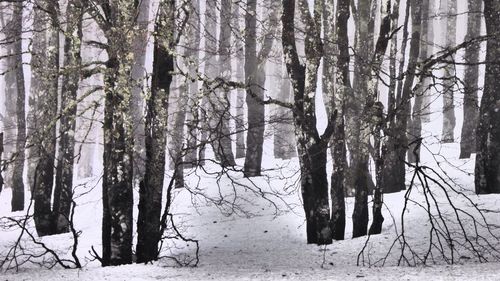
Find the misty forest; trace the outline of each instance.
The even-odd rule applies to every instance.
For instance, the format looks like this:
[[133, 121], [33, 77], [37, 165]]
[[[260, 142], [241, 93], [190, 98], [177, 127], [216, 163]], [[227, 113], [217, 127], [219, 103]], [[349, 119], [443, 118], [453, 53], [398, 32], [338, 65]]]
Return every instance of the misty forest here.
[[500, 279], [500, 91], [500, 0], [47, 0], [0, 0], [0, 273], [2, 280], [196, 280], [355, 279], [414, 280], [438, 277], [469, 280]]

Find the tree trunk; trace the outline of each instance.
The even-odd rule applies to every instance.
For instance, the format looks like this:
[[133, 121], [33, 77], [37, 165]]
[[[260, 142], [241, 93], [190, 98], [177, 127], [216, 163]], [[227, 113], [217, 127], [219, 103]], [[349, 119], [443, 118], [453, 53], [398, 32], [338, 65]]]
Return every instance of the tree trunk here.
[[36, 34], [34, 40], [41, 40], [39, 44], [44, 47], [41, 49], [36, 49], [35, 52], [39, 50], [42, 52], [33, 54], [31, 63], [34, 80], [41, 84], [34, 88], [39, 90], [38, 94], [40, 98], [38, 105], [38, 121], [41, 126], [37, 128], [35, 139], [35, 144], [38, 145], [39, 159], [36, 165], [34, 185], [34, 219], [37, 232], [39, 236], [49, 235], [53, 234], [52, 223], [51, 198], [53, 189], [55, 160], [56, 152], [56, 130], [58, 95], [59, 45], [59, 26], [55, 19], [58, 10], [57, 3], [51, 2], [46, 6], [41, 5], [47, 9], [48, 13], [39, 9], [35, 9], [35, 27], [40, 25], [42, 31], [38, 34]]
[[[425, 104], [425, 97], [428, 96], [427, 92], [430, 91], [430, 77], [423, 77], [422, 84], [418, 93], [416, 93], [414, 103], [413, 110], [408, 128], [409, 133], [408, 135], [410, 143], [407, 154], [409, 163], [414, 163], [418, 160], [416, 159], [420, 154], [420, 146], [416, 140], [421, 139], [422, 122], [424, 110], [429, 106]], [[430, 17], [429, 8], [429, 4], [430, 0], [423, 0], [421, 5], [422, 13], [421, 33], [422, 37], [420, 41], [420, 50], [419, 61], [425, 61], [430, 55], [428, 51], [429, 50], [428, 45], [431, 40], [429, 40], [429, 34], [428, 29], [431, 24], [432, 26], [432, 21]]]
[[200, 30], [201, 26], [200, 19], [200, 0], [195, 0], [191, 2], [192, 12], [189, 19], [189, 24], [187, 28], [186, 35], [188, 42], [187, 56], [190, 60], [188, 66], [189, 76], [190, 80], [188, 84], [188, 92], [189, 90], [186, 112], [186, 124], [187, 128], [186, 153], [184, 160], [186, 167], [194, 167], [197, 163], [197, 154], [199, 114], [199, 99], [198, 95], [199, 91], [198, 79], [199, 63], [200, 65], [199, 59], [200, 37], [201, 37]]
[[[408, 119], [410, 115], [410, 102], [418, 59], [420, 51], [420, 39], [421, 9], [420, 2], [414, 2], [417, 0], [411, 0], [405, 16], [406, 23], [411, 7], [411, 20], [412, 32], [411, 36], [409, 58], [405, 79], [398, 88], [395, 100], [393, 101], [394, 107], [390, 106], [388, 113], [389, 117], [389, 127], [385, 130], [386, 140], [382, 145], [382, 154], [385, 154], [384, 161], [381, 173], [381, 184], [384, 188], [384, 193], [389, 193], [398, 192], [405, 189], [405, 162], [408, 142], [406, 133], [407, 129]], [[408, 36], [406, 30], [404, 37]], [[400, 71], [404, 68], [401, 64]], [[405, 24], [405, 31], [408, 25]], [[402, 42], [406, 41], [405, 37]]]
[[134, 180], [139, 180], [143, 177], [145, 170], [145, 162], [144, 109], [144, 97], [144, 86], [147, 78], [146, 67], [146, 54], [149, 36], [148, 27], [149, 24], [150, 0], [142, 0], [137, 2], [136, 0], [138, 13], [137, 23], [138, 31], [133, 41], [134, 62], [132, 67], [131, 78], [134, 84], [132, 86], [132, 97], [130, 101], [130, 107], [133, 125], [134, 147], [133, 155], [134, 163]]
[[[454, 86], [456, 82], [455, 65], [449, 62], [444, 69], [443, 94], [443, 121], [442, 142], [446, 143], [450, 143], [454, 142], [454, 130], [456, 123], [454, 101]], [[447, 16], [446, 26], [443, 30], [442, 36], [446, 39], [445, 48], [453, 47], [456, 43], [457, 0], [441, 0], [442, 10], [442, 14]], [[454, 57], [453, 55], [447, 59], [454, 62]]]
[[[7, 44], [6, 45], [6, 56], [3, 60], [5, 63], [6, 70], [4, 75], [5, 91], [5, 100], [4, 98], [5, 113], [0, 115], [0, 120], [2, 121], [4, 134], [4, 150], [5, 156], [4, 160], [6, 172], [4, 178], [7, 187], [12, 187], [13, 182], [14, 165], [11, 165], [16, 153], [17, 126], [16, 121], [17, 96], [16, 63], [16, 43]], [[14, 11], [16, 8], [15, 4], [9, 5], [5, 3], [0, 12], [0, 18], [2, 31], [5, 31], [6, 41], [16, 41], [17, 31], [18, 28]]]
[[[246, 146], [245, 145], [245, 132], [246, 130], [244, 109], [245, 103], [245, 90], [239, 87], [236, 91], [236, 114], [235, 119], [236, 141], [236, 152], [235, 156], [237, 159], [245, 157]], [[246, 49], [242, 42], [247, 39], [236, 37], [234, 41], [236, 58], [237, 62], [236, 61], [235, 77], [237, 82], [245, 83], [245, 53]], [[236, 3], [233, 7], [233, 28], [240, 34], [244, 34], [247, 36], [242, 29], [240, 23], [240, 5]]]
[[323, 52], [322, 44], [320, 36], [321, 24], [321, 4], [318, 0], [314, 6], [314, 15], [311, 16], [308, 3], [304, 0], [299, 0], [298, 7], [303, 20], [306, 24], [305, 31], [305, 41], [306, 65], [302, 65], [297, 52], [294, 21], [295, 17], [295, 0], [283, 0], [282, 26], [282, 41], [286, 66], [292, 82], [294, 93], [293, 113], [301, 171], [301, 187], [304, 209], [306, 217], [307, 243], [324, 244], [329, 244], [333, 241], [330, 226], [330, 209], [328, 197], [328, 184], [326, 168], [327, 145], [333, 133], [334, 124], [334, 117], [330, 114], [328, 125], [324, 133], [320, 136], [316, 128], [315, 101], [315, 96], [318, 76], [317, 72]]
[[174, 120], [172, 128], [171, 139], [168, 146], [169, 148], [170, 164], [169, 168], [175, 170], [174, 176], [175, 186], [177, 188], [184, 188], [184, 170], [183, 157], [186, 151], [183, 147], [183, 141], [185, 137], [184, 130], [184, 126], [186, 118], [186, 111], [187, 109], [186, 105], [188, 101], [188, 83], [180, 77], [176, 77], [176, 80], [180, 82], [176, 88], [177, 93], [176, 98], [177, 102], [175, 103], [176, 112], [172, 114]]
[[[3, 139], [4, 133], [2, 132], [0, 132], [0, 160], [3, 154], [4, 148], [4, 146]], [[4, 182], [3, 173], [2, 173], [4, 169], [3, 170], [3, 165], [0, 165], [0, 194], [3, 188]]]
[[79, 1], [73, 1], [68, 4], [66, 12], [67, 25], [65, 34], [64, 59], [65, 72], [62, 79], [61, 110], [59, 132], [59, 147], [54, 191], [53, 208], [53, 224], [52, 228], [56, 234], [70, 231], [69, 227], [69, 223], [73, 192], [73, 173], [74, 163], [76, 118], [77, 108], [76, 100], [79, 86], [81, 63], [81, 42], [83, 35], [82, 29], [83, 9]]
[[[345, 235], [345, 202], [344, 198], [346, 161], [345, 131], [344, 122], [344, 115], [345, 99], [348, 93], [352, 93], [349, 70], [349, 60], [348, 20], [350, 16], [348, 0], [342, 0], [337, 2], [337, 16], [335, 20], [333, 3], [327, 3], [325, 7], [324, 24], [326, 30], [325, 33], [329, 42], [337, 39], [339, 55], [335, 62], [333, 54], [335, 49], [335, 45], [325, 44], [325, 56], [324, 60], [325, 66], [323, 76], [324, 81], [327, 83], [325, 89], [330, 88], [331, 93], [329, 98], [331, 110], [336, 112], [335, 127], [333, 136], [331, 143], [333, 169], [331, 177], [331, 191], [332, 211], [330, 225], [333, 239], [338, 240], [343, 240]], [[328, 22], [335, 22], [336, 19], [336, 27], [326, 28]], [[324, 76], [328, 74], [328, 79]], [[329, 62], [329, 68], [326, 62]], [[336, 66], [336, 75], [334, 75], [335, 71]]]
[[369, 164], [369, 155], [368, 146], [370, 131], [365, 120], [369, 116], [364, 116], [364, 108], [367, 104], [371, 66], [369, 62], [373, 54], [373, 48], [374, 20], [374, 9], [371, 5], [376, 5], [374, 1], [360, 1], [357, 8], [358, 16], [356, 19], [356, 36], [355, 49], [356, 49], [354, 77], [354, 95], [351, 94], [347, 113], [348, 129], [347, 139], [349, 143], [349, 149], [351, 157], [350, 166], [352, 174], [352, 185], [346, 188], [354, 190], [355, 201], [353, 215], [353, 238], [366, 235], [368, 224], [368, 178], [371, 177], [368, 170]]
[[257, 72], [258, 68], [257, 53], [257, 42], [256, 44], [257, 30], [256, 26], [257, 20], [257, 0], [248, 0], [246, 5], [245, 24], [245, 82], [248, 86], [246, 92], [246, 99], [248, 118], [247, 144], [245, 157], [244, 172], [245, 177], [260, 176], [262, 156], [265, 112], [264, 104], [261, 103], [264, 95], [264, 91], [261, 87], [261, 82], [265, 80], [265, 69], [263, 73]]
[[[293, 118], [292, 111], [288, 108], [277, 106], [272, 122], [275, 123], [273, 133], [274, 131], [274, 139], [273, 143], [274, 147], [274, 157], [282, 159], [290, 159], [297, 156], [295, 134], [293, 124]], [[290, 79], [286, 70], [283, 70], [284, 65], [281, 57], [277, 58], [279, 62], [277, 66], [278, 70], [278, 78], [277, 82], [278, 90], [278, 100], [285, 102], [290, 102], [292, 92]]]
[[[434, 54], [435, 37], [434, 30], [434, 23], [436, 16], [436, 4], [434, 0], [429, 0], [427, 10], [422, 10], [422, 15], [426, 17], [426, 20], [422, 20], [428, 23], [426, 27], [427, 31], [426, 34], [422, 33], [422, 36], [426, 36], [427, 42], [424, 41], [426, 50], [425, 52], [429, 55]], [[423, 81], [422, 102], [420, 118], [421, 123], [429, 123], [431, 120], [431, 116], [432, 90], [430, 86], [431, 82], [429, 77]], [[421, 48], [425, 48], [422, 45]]]
[[144, 263], [157, 259], [159, 254], [158, 244], [162, 236], [160, 221], [162, 206], [162, 193], [164, 181], [166, 136], [168, 109], [168, 102], [174, 64], [174, 58], [170, 50], [174, 48], [173, 38], [174, 22], [174, 5], [171, 1], [167, 3], [161, 2], [159, 14], [155, 27], [155, 42], [153, 64], [152, 93], [147, 102], [146, 127], [146, 165], [145, 176], [140, 185], [139, 214], [138, 221], [137, 262]]
[[15, 150], [16, 156], [15, 154], [12, 177], [12, 192], [11, 211], [19, 211], [24, 209], [24, 184], [23, 179], [25, 156], [26, 132], [25, 99], [25, 91], [22, 55], [22, 26], [23, 20], [22, 16], [23, 12], [23, 3], [13, 3], [14, 7], [12, 23], [13, 39], [12, 47], [14, 56], [12, 60], [13, 62], [11, 71], [15, 73], [16, 105], [15, 109], [16, 113], [16, 122], [17, 128]]
[[[103, 176], [102, 199], [103, 203], [102, 236], [102, 266], [128, 264], [132, 262], [133, 217], [133, 149], [134, 145], [133, 124], [130, 104], [132, 97], [132, 68], [135, 61], [132, 54], [133, 48], [133, 38], [138, 33], [136, 20], [137, 6], [132, 0], [121, 3], [111, 2], [102, 9], [109, 14], [106, 21], [100, 23], [103, 27], [107, 41], [106, 49], [108, 58], [104, 75], [104, 121], [103, 128], [104, 142], [103, 163], [104, 169]], [[145, 180], [152, 180], [154, 177], [145, 175]], [[163, 172], [157, 175], [163, 177]], [[89, 9], [95, 9], [94, 5]]]
[[497, 30], [500, 25], [500, 0], [484, 0], [484, 12], [486, 24], [487, 35], [494, 36], [487, 41], [486, 62], [486, 69], [483, 95], [481, 101], [479, 117], [479, 125], [477, 131], [477, 150], [475, 170], [475, 190], [477, 194], [500, 193], [500, 122], [500, 90], [500, 65], [497, 61], [500, 56], [500, 32]]
[[[461, 133], [460, 152], [460, 159], [469, 158], [472, 153], [476, 152], [476, 131], [478, 120], [478, 91], [479, 65], [480, 43], [476, 43], [466, 48], [464, 58], [468, 65], [466, 65], [464, 76], [464, 113], [463, 124]], [[481, 33], [481, 26], [482, 14], [481, 10], [482, 6], [482, 1], [470, 0], [468, 2], [468, 15], [467, 32], [465, 41], [473, 39]]]
[[264, 90], [266, 79], [266, 66], [268, 57], [272, 47], [275, 35], [275, 29], [278, 24], [278, 12], [277, 1], [265, 1], [266, 8], [270, 10], [268, 29], [265, 35], [261, 50], [257, 56], [256, 43], [256, 20], [257, 22], [256, 12], [257, 0], [249, 0], [247, 3], [247, 13], [245, 17], [246, 22], [245, 45], [245, 78], [247, 89], [246, 101], [248, 110], [248, 119], [247, 148], [244, 167], [244, 173], [246, 177], [261, 176], [261, 170], [265, 125], [265, 106], [263, 102], [264, 96]]

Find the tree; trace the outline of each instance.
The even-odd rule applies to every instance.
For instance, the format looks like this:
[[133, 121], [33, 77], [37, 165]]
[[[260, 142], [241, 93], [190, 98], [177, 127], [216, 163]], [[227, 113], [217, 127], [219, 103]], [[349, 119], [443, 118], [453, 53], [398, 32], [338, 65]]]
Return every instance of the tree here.
[[[12, 44], [11, 51], [13, 56], [11, 59], [11, 72], [13, 72], [15, 76], [15, 93], [16, 100], [15, 104], [16, 120], [16, 129], [15, 154], [12, 177], [12, 196], [11, 207], [12, 211], [24, 210], [24, 186], [23, 179], [25, 156], [26, 132], [25, 99], [25, 83], [23, 67], [22, 52], [22, 40], [23, 2], [12, 3], [13, 7], [13, 11], [11, 23], [12, 37], [13, 42]], [[14, 94], [13, 92], [6, 94]]]
[[[292, 112], [289, 108], [277, 105], [275, 110], [272, 122], [274, 123], [274, 130], [273, 128], [274, 138], [273, 142], [274, 148], [274, 158], [291, 159], [297, 156], [295, 134], [294, 135], [293, 117]], [[276, 82], [277, 88], [277, 100], [287, 103], [290, 103], [292, 98], [291, 82], [282, 59], [282, 54], [277, 59], [276, 74], [277, 78]], [[283, 54], [280, 46], [280, 53]], [[275, 43], [279, 45], [279, 42]]]
[[132, 181], [133, 177], [133, 126], [130, 114], [131, 86], [131, 70], [134, 62], [132, 37], [133, 39], [136, 30], [137, 1], [129, 1], [120, 2], [104, 1], [97, 5], [90, 5], [90, 13], [103, 32], [108, 44], [104, 45], [108, 58], [105, 64], [104, 77], [104, 114], [103, 131], [104, 137], [102, 199], [103, 205], [102, 234], [102, 254], [101, 261], [103, 266], [132, 263], [133, 197]]
[[137, 24], [138, 30], [132, 44], [134, 56], [134, 61], [131, 72], [132, 72], [131, 77], [134, 83], [132, 86], [132, 97], [130, 100], [131, 115], [133, 124], [134, 146], [133, 156], [134, 162], [134, 180], [139, 180], [144, 175], [145, 165], [144, 128], [144, 87], [146, 78], [146, 54], [149, 35], [148, 28], [149, 22], [149, 17], [151, 2], [150, 0], [142, 0], [138, 2], [138, 7]]
[[164, 180], [166, 144], [167, 112], [174, 61], [173, 53], [174, 47], [174, 21], [175, 1], [161, 1], [155, 23], [155, 38], [153, 60], [153, 72], [151, 94], [146, 101], [146, 120], [145, 124], [146, 164], [145, 176], [140, 185], [139, 212], [137, 225], [138, 233], [136, 253], [138, 262], [146, 263], [157, 259], [159, 254], [158, 245], [162, 235], [161, 231], [160, 218], [162, 206], [162, 193]]
[[59, 146], [53, 200], [53, 211], [52, 228], [54, 233], [69, 232], [69, 223], [73, 193], [73, 173], [75, 153], [75, 135], [77, 106], [76, 102], [81, 72], [81, 42], [83, 37], [82, 30], [82, 25], [84, 10], [81, 1], [71, 1], [68, 5], [66, 12], [66, 24], [64, 50], [64, 67], [62, 81], [61, 106], [59, 133]]
[[[417, 140], [421, 138], [422, 123], [428, 114], [429, 105], [425, 103], [431, 89], [431, 76], [425, 73], [421, 85], [419, 92], [415, 96], [411, 118], [409, 119], [408, 130], [409, 146], [407, 154], [409, 162], [414, 163], [417, 161], [417, 157], [420, 153], [419, 145]], [[432, 41], [432, 35], [429, 29], [432, 29], [432, 19], [430, 16], [430, 0], [423, 0], [421, 6], [423, 12], [422, 15], [420, 49], [419, 61], [423, 61], [428, 58], [430, 54], [430, 50], [429, 46]]]
[[[464, 113], [463, 124], [461, 132], [460, 153], [460, 159], [469, 158], [471, 154], [476, 151], [476, 131], [478, 120], [478, 95], [479, 65], [480, 43], [476, 43], [466, 48], [464, 58], [467, 64], [465, 70], [463, 84], [464, 82]], [[468, 12], [467, 31], [465, 41], [470, 40], [479, 35], [481, 31], [482, 11], [481, 13], [482, 1], [470, 0], [468, 2]]]
[[[4, 183], [3, 172], [3, 165], [4, 164], [0, 165], [0, 194], [3, 188]], [[3, 138], [4, 133], [2, 131], [0, 134], [0, 159], [1, 159], [3, 152], [4, 149]]]
[[[337, 2], [337, 13], [335, 29], [331, 28], [325, 31], [329, 43], [325, 44], [325, 48], [331, 49], [325, 54], [323, 79], [327, 84], [324, 90], [335, 91], [329, 98], [331, 107], [330, 111], [336, 111], [335, 127], [331, 145], [333, 164], [333, 169], [331, 179], [331, 189], [332, 211], [330, 225], [333, 239], [340, 240], [344, 240], [345, 230], [345, 203], [344, 199], [345, 179], [345, 171], [347, 167], [346, 158], [345, 127], [344, 119], [345, 117], [345, 104], [346, 96], [352, 93], [349, 70], [349, 61], [350, 63], [348, 32], [348, 20], [350, 16], [348, 0], [341, 0]], [[333, 3], [325, 5], [324, 26], [329, 22], [333, 22]], [[338, 47], [339, 55], [336, 61], [336, 76], [330, 71], [334, 69], [334, 63], [332, 39], [338, 40]]]
[[[240, 10], [242, 9], [239, 4], [235, 3], [233, 5], [233, 28], [237, 31], [234, 42], [235, 53], [237, 62], [236, 61], [235, 78], [237, 82], [244, 83], [245, 79], [245, 49], [243, 37], [247, 36], [247, 32], [242, 29], [240, 22]], [[236, 135], [236, 151], [235, 158], [244, 158], [246, 149], [245, 142], [245, 132], [246, 130], [244, 109], [245, 103], [245, 89], [239, 87], [237, 88], [235, 125]], [[241, 33], [245, 35], [241, 36]]]
[[197, 75], [199, 71], [199, 55], [201, 31], [200, 0], [193, 0], [191, 3], [191, 12], [189, 15], [188, 24], [186, 32], [186, 39], [188, 42], [188, 46], [186, 55], [189, 60], [188, 64], [189, 74], [189, 93], [187, 110], [186, 115], [187, 136], [186, 145], [187, 151], [183, 161], [188, 166], [192, 166], [196, 165], [198, 154], [197, 156], [199, 113], [199, 84]]
[[[445, 143], [449, 143], [454, 141], [454, 130], [456, 123], [454, 101], [455, 70], [455, 64], [449, 63], [444, 67], [443, 96], [443, 122], [442, 141]], [[447, 15], [446, 25], [442, 29], [442, 37], [446, 39], [444, 46], [446, 48], [453, 47], [456, 43], [456, 28], [457, 0], [441, 0], [441, 12], [442, 16]], [[453, 61], [455, 56], [451, 55], [449, 60]]]
[[369, 161], [369, 150], [368, 150], [371, 127], [366, 119], [370, 118], [368, 110], [371, 106], [368, 101], [369, 82], [371, 78], [371, 58], [374, 53], [374, 42], [373, 44], [375, 14], [377, 1], [359, 1], [356, 10], [355, 21], [356, 27], [354, 68], [353, 95], [349, 95], [346, 112], [347, 122], [347, 138], [350, 155], [350, 160], [351, 180], [348, 182], [347, 189], [354, 190], [355, 202], [353, 213], [353, 238], [366, 235], [368, 224], [368, 182], [372, 180], [368, 169]]
[[328, 193], [328, 182], [326, 170], [327, 149], [330, 138], [333, 133], [334, 119], [330, 114], [327, 128], [321, 136], [316, 127], [317, 120], [315, 113], [315, 98], [318, 74], [317, 72], [323, 52], [320, 35], [321, 25], [321, 4], [317, 0], [314, 6], [312, 17], [307, 0], [299, 0], [298, 7], [302, 19], [305, 23], [305, 51], [306, 57], [305, 64], [301, 63], [296, 47], [295, 24], [295, 13], [296, 5], [295, 0], [283, 0], [282, 29], [282, 42], [287, 70], [291, 79], [294, 93], [294, 98], [292, 107], [297, 138], [297, 147], [299, 156], [302, 198], [306, 219], [307, 242], [317, 244], [329, 244], [333, 241], [330, 226], [330, 211]]
[[53, 215], [51, 206], [54, 178], [56, 151], [56, 129], [60, 64], [59, 59], [59, 4], [55, 1], [40, 0], [35, 2], [34, 23], [33, 22], [35, 32], [33, 42], [32, 59], [31, 63], [33, 80], [32, 89], [38, 97], [35, 113], [38, 125], [33, 137], [33, 142], [37, 147], [38, 158], [34, 174], [34, 186], [33, 190], [34, 206], [34, 219], [37, 232], [39, 236], [49, 235], [53, 234]]
[[475, 190], [477, 194], [500, 193], [500, 122], [500, 93], [498, 90], [500, 86], [500, 64], [498, 64], [498, 59], [500, 55], [500, 32], [497, 30], [500, 25], [500, 1], [496, 0], [484, 0], [484, 13], [486, 25], [486, 32], [489, 37], [487, 40], [486, 55], [486, 66], [483, 95], [481, 99], [479, 118], [479, 124], [477, 130], [477, 150], [475, 170]]
[[248, 110], [248, 126], [244, 170], [245, 177], [261, 176], [261, 170], [265, 124], [265, 105], [261, 102], [264, 98], [266, 75], [266, 68], [267, 62], [273, 43], [275, 36], [275, 30], [278, 25], [278, 12], [277, 1], [265, 1], [266, 6], [270, 10], [269, 17], [268, 30], [265, 32], [264, 41], [261, 49], [257, 55], [256, 41], [257, 33], [256, 25], [257, 19], [256, 14], [257, 0], [248, 0], [245, 18], [246, 25], [245, 40], [245, 80], [247, 87], [246, 103]]
[[[387, 122], [387, 127], [383, 133], [386, 137], [382, 145], [383, 161], [380, 180], [380, 185], [384, 187], [384, 193], [398, 192], [405, 189], [405, 162], [408, 145], [407, 127], [410, 114], [410, 102], [415, 90], [413, 86], [416, 74], [420, 49], [421, 21], [421, 17], [422, 13], [421, 6], [417, 1], [412, 0], [407, 7], [405, 17], [404, 34], [403, 43], [406, 41], [408, 34], [407, 30], [409, 17], [411, 10], [411, 35], [408, 62], [403, 78], [398, 86], [394, 96], [389, 95], [389, 104]], [[401, 61], [399, 75], [403, 74], [404, 66], [404, 60]], [[404, 43], [401, 51], [406, 48]], [[396, 54], [391, 51], [391, 56]]]

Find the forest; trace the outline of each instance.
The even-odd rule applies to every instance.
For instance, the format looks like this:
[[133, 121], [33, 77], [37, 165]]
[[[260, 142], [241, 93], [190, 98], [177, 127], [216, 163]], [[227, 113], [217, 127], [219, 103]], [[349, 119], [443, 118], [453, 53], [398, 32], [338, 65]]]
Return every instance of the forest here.
[[139, 280], [174, 279], [189, 280], [362, 279], [416, 280], [440, 276], [479, 280], [500, 278], [500, 208], [497, 202], [500, 189], [500, 29], [500, 0], [17, 0], [0, 0], [0, 270], [7, 280], [63, 280], [78, 278], [85, 280]]

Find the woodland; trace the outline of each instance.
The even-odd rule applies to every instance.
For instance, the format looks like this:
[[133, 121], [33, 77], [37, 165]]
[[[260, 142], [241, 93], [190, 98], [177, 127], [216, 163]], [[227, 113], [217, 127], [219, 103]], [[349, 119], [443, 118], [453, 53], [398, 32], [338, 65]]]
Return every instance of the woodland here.
[[[497, 202], [500, 189], [500, 61], [500, 0], [62, 0], [0, 0], [0, 270], [15, 280], [15, 272], [35, 275], [35, 268], [80, 269], [136, 264], [129, 271], [142, 272], [151, 264], [173, 270], [189, 266], [192, 274], [199, 268], [210, 268], [217, 258], [203, 247], [224, 240], [229, 250], [242, 247], [248, 250], [229, 256], [238, 260], [253, 250], [244, 246], [255, 242], [251, 265], [257, 266], [261, 256], [270, 270], [283, 267], [287, 274], [313, 260], [316, 267], [334, 270], [343, 265], [369, 266], [405, 266], [494, 263], [500, 258], [500, 209]], [[303, 252], [304, 261], [283, 264], [278, 252], [286, 259], [300, 259]], [[292, 250], [270, 250], [266, 247], [282, 243]], [[304, 269], [296, 279], [319, 276]], [[253, 279], [280, 279], [280, 276], [257, 276]], [[247, 275], [257, 270], [249, 265]]]

